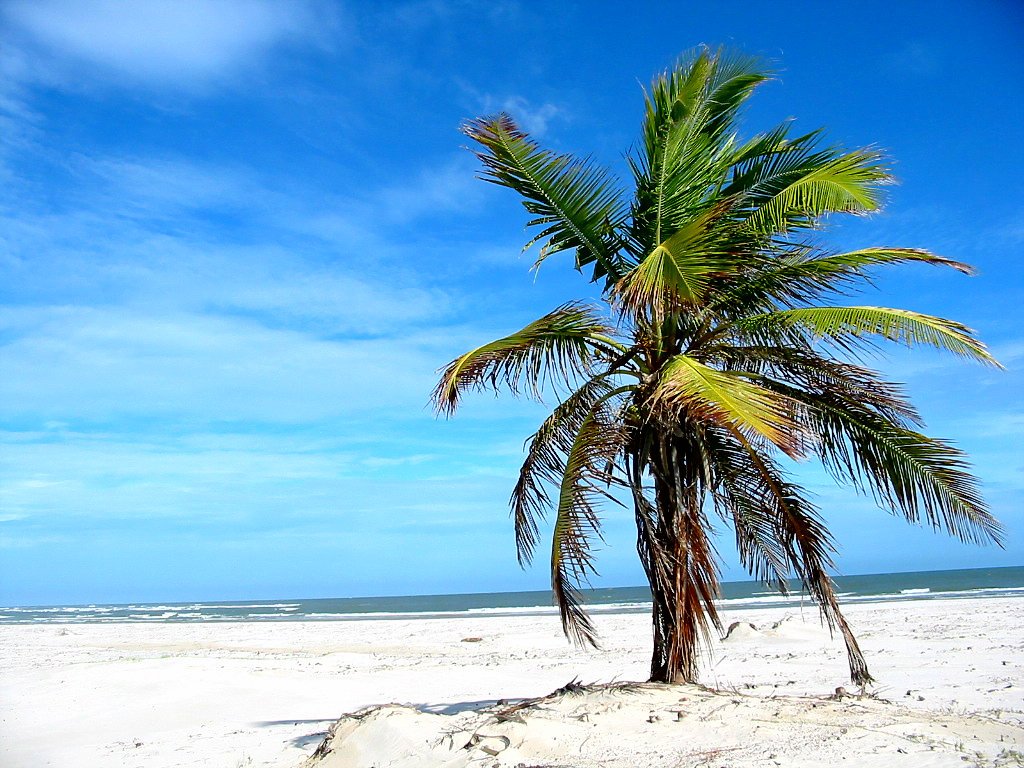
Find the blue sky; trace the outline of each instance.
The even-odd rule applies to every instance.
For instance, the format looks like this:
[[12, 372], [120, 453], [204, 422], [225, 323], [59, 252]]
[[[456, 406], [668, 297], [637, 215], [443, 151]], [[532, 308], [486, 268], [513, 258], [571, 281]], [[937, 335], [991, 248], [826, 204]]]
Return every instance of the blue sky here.
[[[474, 397], [451, 422], [436, 419], [427, 404], [437, 369], [458, 353], [519, 327], [564, 301], [592, 292], [563, 257], [530, 274], [522, 210], [514, 196], [475, 179], [476, 164], [457, 128], [464, 119], [505, 109], [553, 149], [590, 154], [617, 171], [638, 129], [644, 83], [692, 45], [721, 43], [773, 60], [779, 76], [756, 96], [745, 122], [750, 133], [791, 117], [847, 146], [877, 145], [889, 152], [898, 178], [884, 214], [837, 224], [825, 237], [838, 248], [872, 244], [923, 247], [977, 265], [977, 278], [922, 268], [893, 270], [864, 301], [954, 317], [978, 329], [1008, 370], [975, 368], [938, 354], [896, 354], [878, 365], [909, 387], [935, 433], [969, 450], [992, 507], [1008, 528], [1006, 550], [973, 548], [895, 520], [809, 466], [800, 468], [841, 543], [841, 573], [1024, 564], [1024, 405], [1024, 332], [1020, 324], [1024, 230], [1024, 11], [1016, 4], [859, 3], [855, 10], [816, 3], [650, 3], [623, 14], [618, 3], [371, 3], [225, 1], [6, 0], [0, 14], [0, 604], [392, 594], [545, 588], [547, 564], [518, 570], [506, 505], [525, 439], [545, 413], [538, 404]], [[599, 564], [602, 585], [641, 584], [628, 513], [610, 511]], [[724, 540], [723, 576], [742, 577]]]

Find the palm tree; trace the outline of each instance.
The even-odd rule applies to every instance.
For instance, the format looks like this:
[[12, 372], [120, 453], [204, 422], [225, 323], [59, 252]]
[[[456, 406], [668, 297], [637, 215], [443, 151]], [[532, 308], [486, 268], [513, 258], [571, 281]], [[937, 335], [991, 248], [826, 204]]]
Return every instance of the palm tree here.
[[866, 214], [880, 209], [880, 187], [891, 180], [879, 151], [824, 146], [819, 132], [792, 137], [788, 123], [743, 141], [736, 133], [738, 111], [756, 87], [770, 77], [757, 61], [720, 51], [699, 50], [654, 80], [646, 101], [641, 141], [626, 157], [636, 188], [628, 201], [613, 176], [590, 161], [544, 150], [504, 114], [468, 122], [463, 132], [477, 143], [485, 179], [518, 192], [538, 234], [525, 247], [541, 242], [537, 264], [556, 253], [573, 251], [577, 269], [589, 268], [607, 307], [567, 303], [516, 332], [466, 353], [445, 367], [433, 397], [437, 410], [451, 416], [466, 390], [502, 387], [537, 398], [555, 391], [559, 402], [531, 439], [511, 500], [520, 564], [530, 563], [539, 539], [539, 520], [554, 510], [550, 579], [565, 633], [576, 642], [597, 644], [579, 592], [594, 572], [593, 545], [600, 532], [599, 510], [606, 501], [633, 508], [638, 552], [652, 591], [654, 648], [651, 681], [696, 682], [700, 646], [721, 626], [715, 602], [719, 584], [711, 521], [718, 516], [733, 529], [741, 561], [753, 577], [784, 591], [794, 575], [817, 602], [830, 629], [843, 635], [855, 684], [872, 680], [862, 654], [838, 604], [829, 573], [836, 548], [819, 510], [790, 478], [788, 461], [817, 457], [832, 476], [914, 523], [926, 523], [968, 542], [1000, 542], [1001, 527], [987, 509], [961, 450], [920, 432], [921, 418], [900, 387], [855, 361], [880, 340], [935, 347], [998, 367], [972, 330], [957, 322], [902, 309], [829, 304], [865, 280], [873, 268], [908, 262], [945, 266], [970, 274], [971, 267], [915, 248], [878, 247], [833, 254], [812, 237], [830, 213]]

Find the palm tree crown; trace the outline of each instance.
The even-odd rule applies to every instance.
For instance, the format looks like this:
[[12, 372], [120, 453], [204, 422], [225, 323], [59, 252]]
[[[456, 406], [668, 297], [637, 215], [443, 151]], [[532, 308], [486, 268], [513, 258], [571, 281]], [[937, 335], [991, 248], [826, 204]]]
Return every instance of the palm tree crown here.
[[903, 309], [833, 304], [880, 266], [915, 261], [971, 273], [969, 266], [916, 248], [875, 247], [833, 254], [811, 237], [830, 213], [872, 213], [880, 208], [880, 187], [891, 180], [878, 151], [847, 151], [823, 144], [819, 132], [791, 137], [788, 123], [743, 141], [737, 134], [737, 113], [756, 87], [770, 77], [755, 60], [701, 49], [655, 80], [646, 101], [641, 140], [627, 158], [635, 187], [630, 201], [612, 176], [591, 162], [543, 150], [505, 114], [468, 122], [463, 131], [478, 144], [485, 179], [518, 192], [538, 234], [526, 245], [541, 244], [538, 261], [567, 250], [602, 288], [605, 310], [579, 302], [563, 305], [517, 332], [468, 352], [446, 366], [433, 396], [439, 411], [451, 415], [468, 389], [505, 387], [537, 397], [545, 387], [557, 390], [560, 402], [532, 437], [511, 500], [520, 563], [529, 562], [539, 541], [539, 520], [554, 511], [550, 577], [565, 631], [578, 642], [595, 642], [594, 629], [581, 603], [580, 587], [594, 571], [592, 543], [600, 533], [600, 505], [628, 499], [637, 525], [637, 549], [652, 590], [654, 634], [652, 681], [695, 681], [699, 647], [720, 624], [717, 612], [718, 570], [710, 534], [714, 517], [729, 521], [742, 562], [752, 575], [784, 591], [794, 575], [817, 601], [828, 624], [844, 636], [855, 683], [871, 679], [855, 639], [840, 611], [829, 575], [835, 548], [820, 512], [786, 473], [786, 460], [817, 457], [831, 474], [913, 523], [925, 522], [967, 542], [999, 542], [1000, 526], [988, 512], [961, 450], [920, 433], [921, 419], [900, 388], [856, 362], [858, 353], [882, 340], [932, 346], [991, 365], [998, 365], [972, 331], [960, 323]]

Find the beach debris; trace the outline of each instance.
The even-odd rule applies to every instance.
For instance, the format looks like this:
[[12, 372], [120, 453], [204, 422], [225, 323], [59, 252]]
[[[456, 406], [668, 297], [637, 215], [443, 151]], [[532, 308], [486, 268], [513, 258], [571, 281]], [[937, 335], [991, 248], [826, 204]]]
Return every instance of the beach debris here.
[[596, 691], [623, 692], [633, 692], [644, 689], [648, 684], [623, 682], [606, 684], [593, 684], [589, 685], [581, 683], [578, 677], [574, 677], [568, 683], [545, 696], [520, 700], [516, 703], [499, 710], [493, 712], [493, 717], [499, 722], [505, 721], [524, 722], [518, 713], [544, 703], [553, 701], [566, 694], [578, 695]]
[[745, 636], [749, 636], [753, 633], [757, 633], [758, 629], [755, 625], [749, 622], [739, 621], [731, 623], [725, 634], [721, 639], [723, 642], [732, 638], [740, 638]]
[[525, 725], [526, 721], [522, 714], [520, 714], [514, 709], [504, 711], [495, 713], [494, 717], [496, 722], [511, 722]]
[[579, 677], [575, 677], [563, 686], [555, 690], [550, 696], [555, 696], [567, 693], [580, 693], [586, 691], [586, 686], [580, 682]]
[[496, 756], [506, 749], [511, 745], [511, 740], [506, 736], [500, 734], [491, 736], [474, 733], [466, 744], [463, 749], [467, 750], [478, 749], [488, 755], [492, 756]]
[[333, 751], [331, 747], [331, 736], [328, 736], [323, 740], [310, 757], [310, 762], [315, 762], [321, 760]]
[[481, 637], [469, 636], [471, 637], [465, 637], [461, 639], [461, 642], [466, 643], [475, 643], [482, 642], [483, 638]]

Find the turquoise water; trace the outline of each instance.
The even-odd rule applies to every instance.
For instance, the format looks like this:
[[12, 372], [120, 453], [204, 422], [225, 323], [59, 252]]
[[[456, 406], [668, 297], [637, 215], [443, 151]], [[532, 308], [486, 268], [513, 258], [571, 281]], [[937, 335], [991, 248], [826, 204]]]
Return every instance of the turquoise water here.
[[[554, 612], [549, 591], [351, 598], [149, 603], [75, 606], [28, 606], [0, 608], [0, 624], [54, 623], [259, 621], [342, 620], [377, 618], [416, 618], [503, 615], [540, 615]], [[837, 577], [836, 585], [841, 603], [1024, 596], [1024, 567], [893, 573]], [[795, 591], [787, 598], [757, 582], [724, 582], [720, 603], [723, 608], [793, 605], [808, 601], [806, 594]], [[592, 613], [632, 613], [649, 611], [651, 597], [646, 587], [624, 587], [592, 590], [585, 594]]]

